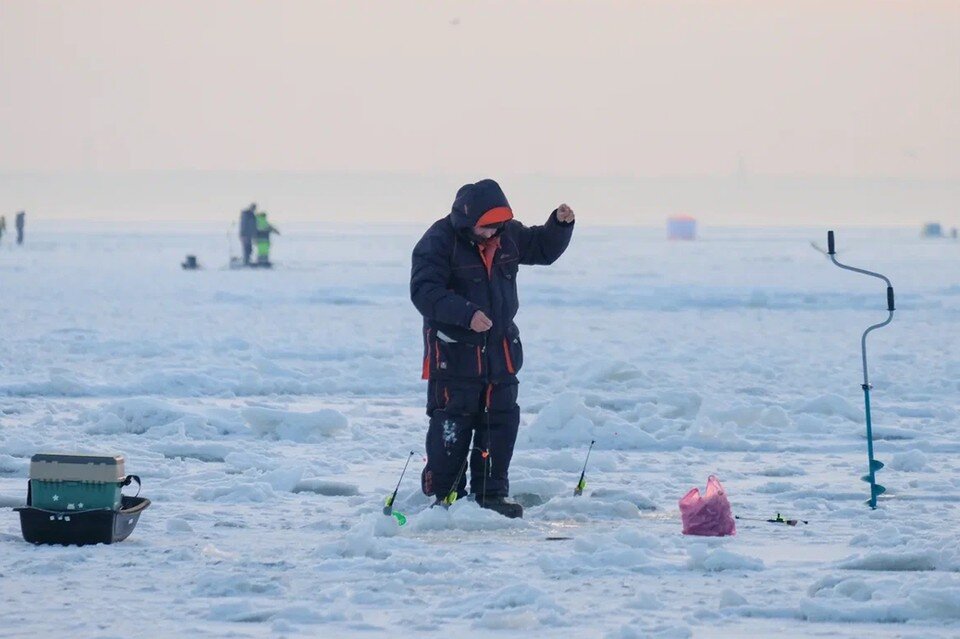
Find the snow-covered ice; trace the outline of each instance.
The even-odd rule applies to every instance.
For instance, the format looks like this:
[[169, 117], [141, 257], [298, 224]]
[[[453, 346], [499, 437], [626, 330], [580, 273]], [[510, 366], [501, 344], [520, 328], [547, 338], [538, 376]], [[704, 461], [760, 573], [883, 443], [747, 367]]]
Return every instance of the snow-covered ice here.
[[[465, 500], [439, 511], [418, 491], [419, 457], [415, 457], [396, 501], [409, 520], [404, 528], [380, 512], [411, 449], [421, 455], [426, 424], [420, 366], [420, 320], [407, 297], [409, 252], [422, 229], [407, 227], [285, 228], [273, 251], [279, 266], [271, 272], [226, 270], [226, 234], [203, 226], [168, 229], [80, 228], [35, 224], [24, 248], [0, 248], [0, 636], [224, 636], [697, 637], [960, 637], [960, 243], [922, 241], [910, 230], [837, 230], [842, 260], [889, 274], [899, 294], [895, 322], [869, 338], [877, 458], [888, 464], [877, 476], [891, 494], [875, 512], [867, 509], [859, 340], [862, 329], [886, 316], [882, 285], [835, 268], [810, 246], [825, 230], [704, 229], [702, 241], [669, 244], [659, 230], [592, 228], [584, 210], [570, 250], [555, 266], [522, 271], [520, 324], [526, 350], [520, 397], [523, 423], [511, 473], [513, 492], [527, 507], [524, 520], [506, 520]], [[13, 507], [24, 500], [29, 456], [38, 451], [120, 452], [152, 502], [130, 539], [113, 547], [34, 547], [23, 542]], [[677, 499], [712, 473], [721, 478], [737, 516], [809, 519], [795, 528], [741, 520], [735, 538], [682, 537]], [[596, 439], [583, 498], [572, 497], [589, 440]], [[184, 273], [178, 265], [186, 253], [197, 254], [205, 270]]]

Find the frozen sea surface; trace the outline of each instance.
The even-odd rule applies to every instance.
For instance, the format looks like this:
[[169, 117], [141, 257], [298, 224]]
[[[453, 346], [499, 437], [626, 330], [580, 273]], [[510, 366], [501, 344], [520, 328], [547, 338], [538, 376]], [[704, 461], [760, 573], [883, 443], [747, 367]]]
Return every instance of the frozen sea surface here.
[[[867, 491], [859, 342], [862, 329], [886, 316], [882, 282], [838, 270], [809, 246], [826, 231], [707, 229], [697, 243], [669, 243], [659, 230], [592, 228], [583, 214], [570, 250], [554, 267], [522, 271], [520, 324], [526, 351], [520, 396], [523, 423], [511, 474], [513, 491], [528, 507], [523, 521], [506, 520], [463, 500], [448, 511], [430, 510], [417, 485], [425, 428], [419, 318], [406, 297], [410, 249], [422, 230], [404, 227], [289, 229], [276, 241], [274, 271], [227, 271], [228, 236], [208, 229], [39, 228], [18, 251], [5, 238], [0, 254], [0, 636], [371, 637], [375, 636], [500, 637], [960, 637], [960, 243], [921, 241], [912, 230], [837, 230], [841, 259], [891, 276], [900, 307], [893, 324], [870, 337], [877, 457], [888, 464], [878, 477], [892, 495], [874, 512], [862, 505]], [[39, 451], [122, 452], [153, 503], [128, 541], [111, 547], [33, 547], [22, 541], [14, 506], [24, 501], [29, 455]], [[713, 472], [725, 483], [736, 515], [799, 517], [811, 524], [792, 528], [741, 520], [735, 538], [682, 537], [677, 500]], [[418, 453], [397, 500], [410, 522], [402, 528], [379, 512], [409, 451]], [[583, 498], [571, 496], [589, 440], [597, 439]], [[197, 254], [205, 270], [184, 273], [178, 266], [187, 252]]]

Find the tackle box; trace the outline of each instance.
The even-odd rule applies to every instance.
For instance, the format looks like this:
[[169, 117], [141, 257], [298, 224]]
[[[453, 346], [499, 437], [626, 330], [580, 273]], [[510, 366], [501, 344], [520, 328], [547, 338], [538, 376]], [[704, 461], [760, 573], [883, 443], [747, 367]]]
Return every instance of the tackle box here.
[[33, 455], [31, 459], [29, 480], [32, 506], [46, 510], [67, 512], [100, 509], [119, 510], [121, 506], [121, 488], [127, 480], [124, 471], [124, 459], [122, 455], [107, 456], [99, 455], [57, 454], [42, 453]]

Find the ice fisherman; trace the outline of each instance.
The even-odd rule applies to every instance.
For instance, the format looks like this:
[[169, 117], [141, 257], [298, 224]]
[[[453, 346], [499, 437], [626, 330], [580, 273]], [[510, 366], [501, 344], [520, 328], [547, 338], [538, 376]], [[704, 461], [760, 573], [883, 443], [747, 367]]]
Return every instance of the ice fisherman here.
[[16, 214], [15, 221], [15, 225], [17, 233], [17, 244], [22, 245], [24, 237], [25, 215], [25, 211], [21, 211]]
[[256, 231], [255, 235], [257, 243], [257, 264], [262, 265], [269, 265], [270, 239], [271, 233], [279, 234], [279, 231], [268, 222], [266, 211], [258, 211], [255, 217], [256, 227]]
[[239, 232], [243, 255], [243, 265], [249, 265], [253, 246], [253, 240], [256, 233], [256, 203], [251, 203], [249, 207], [242, 210], [240, 215]]
[[6, 230], [6, 221], [5, 216], [0, 216], [0, 241], [2, 241], [3, 236]]
[[447, 495], [466, 496], [466, 474], [462, 470], [469, 454], [470, 490], [479, 505], [509, 517], [522, 517], [522, 505], [508, 499], [509, 487], [508, 472], [518, 432], [519, 416], [517, 374], [524, 361], [519, 331], [513, 320], [518, 310], [517, 278], [519, 265], [550, 265], [562, 255], [571, 240], [575, 213], [564, 203], [551, 213], [545, 225], [528, 227], [516, 220], [501, 187], [490, 178], [459, 188], [450, 214], [434, 223], [417, 243], [412, 254], [411, 299], [423, 318], [424, 359], [422, 377], [428, 380], [427, 401], [428, 429], [426, 439], [427, 462], [421, 476], [423, 493], [436, 496], [436, 504], [451, 503]]

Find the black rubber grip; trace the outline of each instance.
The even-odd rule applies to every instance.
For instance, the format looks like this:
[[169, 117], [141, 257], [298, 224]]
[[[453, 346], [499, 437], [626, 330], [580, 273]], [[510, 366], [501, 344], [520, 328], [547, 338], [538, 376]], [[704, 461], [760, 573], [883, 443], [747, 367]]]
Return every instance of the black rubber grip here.
[[828, 232], [828, 239], [827, 237], [828, 245], [828, 255], [835, 255], [835, 244], [834, 233], [832, 230]]
[[895, 306], [894, 291], [892, 286], [887, 286], [887, 291], [888, 311], [895, 311]]

